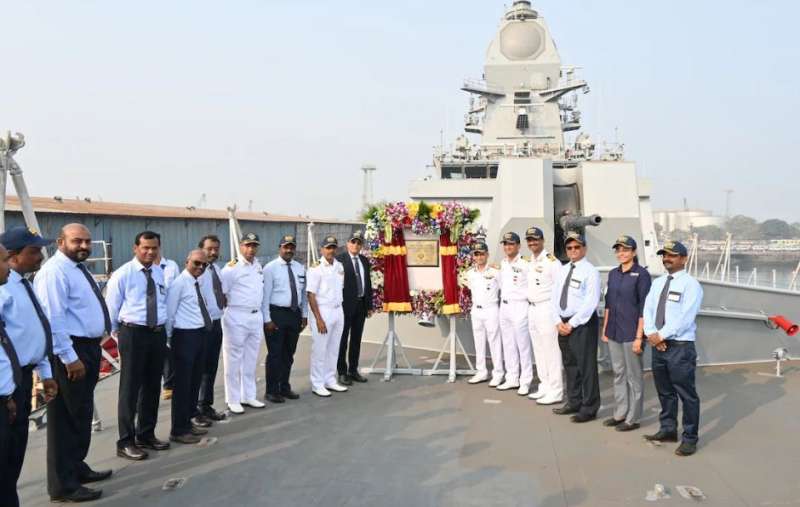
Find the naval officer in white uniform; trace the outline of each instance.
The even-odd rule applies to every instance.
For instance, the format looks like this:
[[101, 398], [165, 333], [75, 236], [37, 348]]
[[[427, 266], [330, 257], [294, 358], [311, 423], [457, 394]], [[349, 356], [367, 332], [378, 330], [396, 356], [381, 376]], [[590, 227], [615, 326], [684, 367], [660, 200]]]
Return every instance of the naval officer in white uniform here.
[[344, 392], [349, 389], [337, 383], [337, 366], [339, 349], [344, 323], [344, 315], [342, 306], [344, 278], [344, 267], [335, 257], [338, 242], [334, 236], [327, 236], [322, 243], [320, 262], [307, 271], [307, 294], [311, 317], [312, 344], [310, 373], [312, 392], [320, 397], [331, 397], [331, 391]]
[[264, 408], [264, 404], [256, 398], [256, 373], [258, 356], [264, 336], [263, 331], [263, 318], [261, 309], [263, 297], [263, 280], [262, 267], [255, 257], [260, 243], [258, 235], [247, 232], [240, 241], [241, 258], [228, 263], [221, 273], [222, 286], [227, 302], [222, 321], [223, 333], [223, 357], [226, 403], [233, 414], [244, 413], [243, 404], [255, 408]]
[[501, 264], [501, 293], [500, 320], [506, 376], [504, 383], [498, 386], [499, 391], [518, 388], [518, 395], [528, 396], [533, 378], [531, 345], [528, 327], [528, 262], [520, 253], [520, 238], [515, 232], [504, 233], [502, 241], [505, 257]]
[[488, 264], [488, 246], [482, 242], [477, 242], [472, 247], [473, 265], [467, 273], [467, 281], [472, 297], [472, 304], [470, 316], [476, 355], [476, 374], [467, 381], [471, 384], [475, 384], [487, 381], [490, 377], [486, 362], [486, 348], [488, 344], [493, 367], [489, 387], [497, 387], [504, 379], [502, 339], [500, 335], [499, 315], [500, 273], [498, 268]]
[[540, 382], [536, 391], [528, 396], [543, 406], [561, 402], [563, 395], [563, 368], [557, 330], [553, 325], [555, 318], [551, 304], [552, 288], [560, 272], [561, 262], [544, 248], [544, 235], [542, 230], [537, 227], [531, 227], [526, 232], [526, 241], [532, 254], [529, 265], [528, 288], [528, 322], [537, 372]]

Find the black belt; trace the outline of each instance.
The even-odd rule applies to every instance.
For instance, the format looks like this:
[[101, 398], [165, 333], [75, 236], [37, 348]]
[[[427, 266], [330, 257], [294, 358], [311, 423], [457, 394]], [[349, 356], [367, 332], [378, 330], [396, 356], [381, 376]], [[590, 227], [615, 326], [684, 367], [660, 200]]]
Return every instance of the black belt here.
[[71, 334], [70, 338], [71, 340], [81, 342], [87, 342], [100, 340], [103, 338], [102, 336], [98, 337], [90, 337], [72, 336]]
[[665, 340], [666, 344], [667, 343], [668, 347], [677, 346], [684, 346], [693, 345], [695, 341], [675, 340]]
[[153, 327], [144, 325], [129, 323], [123, 322], [119, 322], [122, 326], [134, 329], [142, 329], [149, 330], [155, 332], [159, 332], [164, 330], [164, 325], [158, 325]]
[[27, 376], [31, 375], [33, 371], [36, 367], [38, 365], [28, 365], [21, 368], [23, 375], [23, 376]]
[[270, 305], [269, 307], [271, 311], [274, 310], [286, 311], [289, 312], [298, 313], [300, 312], [300, 308], [292, 309], [291, 307], [287, 307], [275, 305]]

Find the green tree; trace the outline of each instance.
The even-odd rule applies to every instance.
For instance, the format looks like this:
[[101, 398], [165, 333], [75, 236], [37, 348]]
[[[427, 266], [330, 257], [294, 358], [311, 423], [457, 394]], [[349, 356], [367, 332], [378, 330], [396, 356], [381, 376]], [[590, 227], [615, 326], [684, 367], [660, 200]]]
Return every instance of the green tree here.
[[779, 219], [769, 219], [758, 225], [758, 230], [762, 239], [780, 239], [791, 238], [795, 236], [796, 231], [791, 225], [784, 221]]
[[729, 219], [726, 224], [725, 229], [732, 234], [734, 239], [760, 239], [759, 226], [758, 222], [753, 218], [742, 215], [738, 215]]
[[694, 228], [692, 232], [697, 233], [700, 240], [721, 240], [725, 239], [725, 232], [719, 227], [715, 225], [708, 225], [706, 226], [698, 227]]

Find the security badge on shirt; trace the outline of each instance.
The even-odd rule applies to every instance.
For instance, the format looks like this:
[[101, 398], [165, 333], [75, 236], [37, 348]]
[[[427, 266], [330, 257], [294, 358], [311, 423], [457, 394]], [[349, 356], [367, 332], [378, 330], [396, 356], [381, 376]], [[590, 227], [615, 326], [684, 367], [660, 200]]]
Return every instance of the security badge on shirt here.
[[667, 300], [674, 302], [680, 302], [682, 298], [682, 293], [673, 291], [669, 291]]

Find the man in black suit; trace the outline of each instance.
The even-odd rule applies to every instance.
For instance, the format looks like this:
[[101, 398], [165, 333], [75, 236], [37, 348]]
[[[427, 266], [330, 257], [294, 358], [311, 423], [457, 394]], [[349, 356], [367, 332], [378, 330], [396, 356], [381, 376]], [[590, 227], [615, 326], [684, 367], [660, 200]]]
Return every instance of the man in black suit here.
[[345, 274], [343, 293], [344, 327], [339, 352], [338, 365], [339, 383], [345, 385], [352, 385], [352, 382], [368, 382], [358, 371], [358, 364], [365, 319], [372, 314], [372, 292], [369, 261], [366, 257], [360, 254], [363, 243], [363, 234], [360, 230], [354, 232], [349, 239], [347, 245], [347, 251], [337, 256], [337, 260], [343, 264]]

